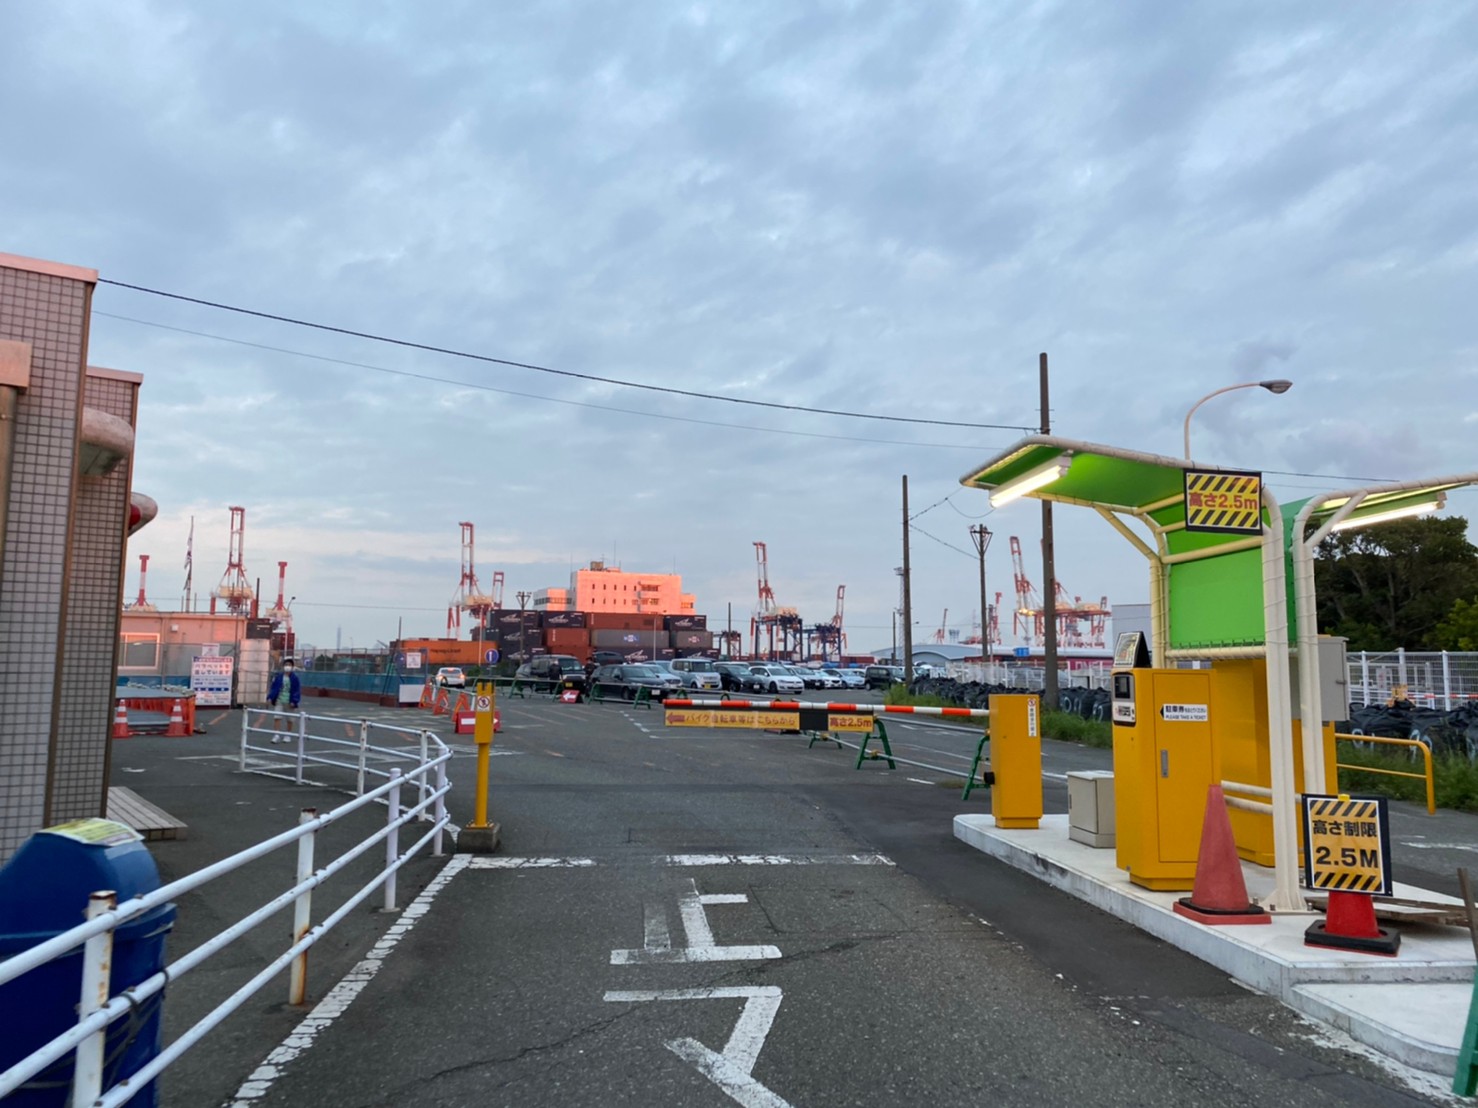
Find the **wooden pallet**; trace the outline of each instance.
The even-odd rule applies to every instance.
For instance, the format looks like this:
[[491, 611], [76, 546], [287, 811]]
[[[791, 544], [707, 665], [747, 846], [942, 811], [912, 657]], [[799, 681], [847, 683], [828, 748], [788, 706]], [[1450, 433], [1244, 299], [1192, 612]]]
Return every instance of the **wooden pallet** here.
[[142, 834], [147, 841], [182, 839], [186, 837], [187, 825], [141, 797], [131, 789], [123, 787], [108, 787], [107, 818], [125, 824]]
[[[1463, 903], [1456, 904], [1412, 899], [1375, 897], [1373, 901], [1374, 914], [1379, 919], [1395, 922], [1420, 923], [1452, 926], [1469, 927]], [[1313, 894], [1305, 897], [1312, 908], [1327, 912], [1328, 894]]]

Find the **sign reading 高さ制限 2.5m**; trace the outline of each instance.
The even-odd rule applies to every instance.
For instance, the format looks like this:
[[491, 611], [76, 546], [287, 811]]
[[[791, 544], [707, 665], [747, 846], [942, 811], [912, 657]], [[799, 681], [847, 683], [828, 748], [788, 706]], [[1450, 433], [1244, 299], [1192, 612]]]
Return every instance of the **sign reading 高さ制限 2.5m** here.
[[1261, 503], [1261, 473], [1251, 472], [1207, 471], [1186, 470], [1184, 474], [1185, 528], [1186, 532], [1200, 532], [1257, 535], [1262, 534]]

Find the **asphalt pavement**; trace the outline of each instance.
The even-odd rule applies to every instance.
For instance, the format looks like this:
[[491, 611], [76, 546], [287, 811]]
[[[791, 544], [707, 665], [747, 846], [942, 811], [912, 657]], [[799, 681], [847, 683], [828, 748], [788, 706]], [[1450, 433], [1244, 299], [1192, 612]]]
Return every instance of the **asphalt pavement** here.
[[[1398, 1105], [1430, 1102], [1333, 1035], [1188, 956], [955, 841], [950, 821], [959, 811], [988, 811], [987, 790], [961, 804], [958, 786], [975, 744], [969, 732], [889, 721], [894, 751], [941, 768], [854, 766], [856, 753], [791, 735], [663, 728], [660, 710], [505, 698], [491, 793], [503, 843], [497, 855], [418, 860], [401, 879], [403, 912], [356, 911], [312, 961], [310, 1012], [289, 1007], [278, 984], [163, 1077], [165, 1106], [240, 1103], [268, 1105], [846, 1104], [1163, 1105]], [[238, 773], [231, 756], [240, 719], [232, 712], [196, 739], [132, 739], [114, 746], [115, 778], [191, 824], [188, 840], [153, 845], [166, 877], [182, 873], [289, 826], [302, 806], [333, 807], [343, 794]], [[185, 898], [171, 958], [238, 916], [242, 905], [282, 874]], [[228, 987], [284, 936], [264, 933], [232, 954], [217, 976], [171, 986], [167, 1027], [208, 1008], [207, 986]], [[1065, 771], [1106, 766], [1109, 753], [1049, 742], [1044, 753], [1048, 810], [1066, 810]], [[453, 819], [471, 816], [473, 758], [469, 738], [453, 737]], [[421, 723], [426, 714], [310, 699], [309, 711]], [[1428, 843], [1474, 841], [1470, 828], [1427, 823]]]

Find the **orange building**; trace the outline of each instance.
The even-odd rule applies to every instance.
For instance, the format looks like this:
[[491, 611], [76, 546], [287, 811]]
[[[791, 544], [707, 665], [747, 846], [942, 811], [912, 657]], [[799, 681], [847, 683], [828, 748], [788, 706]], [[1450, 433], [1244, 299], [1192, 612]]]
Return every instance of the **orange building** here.
[[570, 602], [572, 591], [564, 588], [551, 587], [536, 591], [533, 600], [533, 609], [537, 611], [566, 611], [573, 610]]
[[634, 573], [607, 567], [603, 562], [593, 561], [588, 568], [574, 571], [571, 575], [570, 599], [574, 610], [591, 613], [685, 614], [696, 611], [694, 595], [682, 593], [681, 575], [675, 574]]

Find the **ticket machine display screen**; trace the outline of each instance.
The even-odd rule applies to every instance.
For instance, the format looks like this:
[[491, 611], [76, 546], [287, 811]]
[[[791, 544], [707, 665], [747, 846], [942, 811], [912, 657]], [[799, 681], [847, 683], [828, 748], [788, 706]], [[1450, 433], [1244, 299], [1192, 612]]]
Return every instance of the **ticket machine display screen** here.
[[1115, 725], [1133, 725], [1136, 721], [1135, 704], [1134, 677], [1132, 673], [1115, 672], [1112, 676], [1112, 720]]

